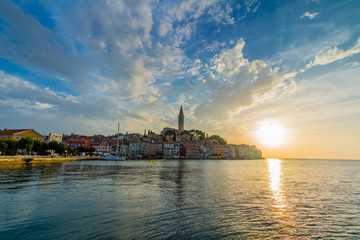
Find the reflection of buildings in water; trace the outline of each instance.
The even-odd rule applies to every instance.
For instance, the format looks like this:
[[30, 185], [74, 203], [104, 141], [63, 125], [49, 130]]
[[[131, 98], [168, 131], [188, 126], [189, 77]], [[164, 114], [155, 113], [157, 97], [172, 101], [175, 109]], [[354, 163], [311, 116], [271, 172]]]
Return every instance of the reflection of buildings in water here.
[[164, 191], [169, 192], [176, 198], [176, 207], [180, 207], [183, 203], [184, 184], [183, 181], [184, 175], [187, 170], [186, 169], [186, 163], [182, 160], [177, 160], [177, 166], [165, 166], [160, 169], [160, 180], [161, 187]]
[[176, 189], [175, 194], [177, 197], [177, 202], [180, 207], [183, 203], [183, 193], [184, 189], [183, 182], [183, 176], [185, 165], [184, 160], [179, 160], [179, 165], [177, 169], [177, 176], [175, 180], [176, 185]]

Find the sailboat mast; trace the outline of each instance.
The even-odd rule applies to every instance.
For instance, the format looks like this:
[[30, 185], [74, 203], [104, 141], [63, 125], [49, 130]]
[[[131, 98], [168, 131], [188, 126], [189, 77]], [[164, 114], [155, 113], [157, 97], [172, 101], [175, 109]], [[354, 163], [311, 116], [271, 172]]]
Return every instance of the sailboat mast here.
[[118, 127], [117, 140], [117, 144], [116, 153], [120, 152], [119, 151], [119, 134], [120, 124], [118, 121]]

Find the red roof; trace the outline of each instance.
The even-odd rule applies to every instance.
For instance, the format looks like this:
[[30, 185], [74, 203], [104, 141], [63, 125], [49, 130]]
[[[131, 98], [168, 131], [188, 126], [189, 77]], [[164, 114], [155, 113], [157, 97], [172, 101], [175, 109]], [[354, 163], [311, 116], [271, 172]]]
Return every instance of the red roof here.
[[33, 129], [3, 129], [5, 130], [0, 130], [0, 134], [12, 134], [21, 132], [31, 130]]

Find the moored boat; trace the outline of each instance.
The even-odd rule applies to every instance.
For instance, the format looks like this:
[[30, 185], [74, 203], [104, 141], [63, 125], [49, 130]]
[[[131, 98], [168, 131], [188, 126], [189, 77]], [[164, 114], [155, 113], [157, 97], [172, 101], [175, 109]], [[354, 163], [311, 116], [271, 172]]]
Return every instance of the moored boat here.
[[116, 153], [104, 153], [100, 159], [100, 160], [117, 161], [122, 161], [126, 160], [126, 157], [124, 156], [119, 155], [119, 135], [120, 125], [118, 122], [118, 127], [117, 140], [117, 144]]
[[117, 161], [121, 161], [126, 160], [126, 157], [124, 156], [120, 156], [116, 154], [105, 154], [99, 159], [102, 160]]

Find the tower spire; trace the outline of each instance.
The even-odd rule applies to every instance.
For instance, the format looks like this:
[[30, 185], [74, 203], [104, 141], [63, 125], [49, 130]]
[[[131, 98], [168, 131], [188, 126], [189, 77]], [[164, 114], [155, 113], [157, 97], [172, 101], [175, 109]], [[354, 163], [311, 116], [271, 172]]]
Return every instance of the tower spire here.
[[181, 105], [178, 118], [178, 130], [180, 134], [184, 129], [184, 116], [183, 112], [182, 105]]

